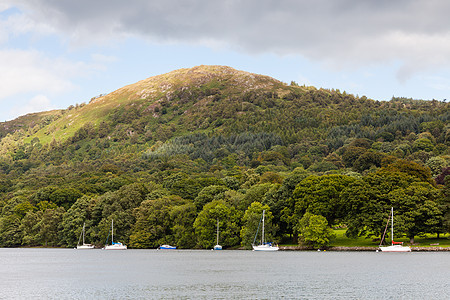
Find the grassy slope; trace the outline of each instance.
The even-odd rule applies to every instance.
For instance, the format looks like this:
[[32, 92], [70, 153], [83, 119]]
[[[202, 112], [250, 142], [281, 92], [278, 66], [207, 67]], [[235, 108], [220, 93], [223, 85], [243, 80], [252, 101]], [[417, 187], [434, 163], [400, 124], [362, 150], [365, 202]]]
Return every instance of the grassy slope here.
[[[354, 247], [377, 247], [380, 241], [374, 241], [369, 238], [361, 238], [351, 239], [346, 237], [344, 228], [338, 230], [334, 230], [335, 235], [336, 233], [336, 238], [331, 241], [331, 246]], [[415, 237], [415, 247], [432, 247], [438, 242], [440, 247], [450, 247], [450, 235], [448, 234], [446, 235], [441, 235], [439, 239], [434, 235], [427, 235], [423, 237]], [[404, 241], [405, 245], [409, 245], [409, 239], [405, 238], [396, 238], [395, 240], [403, 243]]]

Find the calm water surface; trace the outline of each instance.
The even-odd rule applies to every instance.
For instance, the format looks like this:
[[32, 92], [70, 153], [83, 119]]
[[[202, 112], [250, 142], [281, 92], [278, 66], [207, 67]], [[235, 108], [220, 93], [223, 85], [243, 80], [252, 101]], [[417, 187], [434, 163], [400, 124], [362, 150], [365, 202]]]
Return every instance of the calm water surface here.
[[281, 252], [266, 253], [246, 251], [132, 250], [118, 251], [55, 249], [0, 249], [0, 299], [27, 299], [32, 297], [40, 299], [260, 299], [375, 299], [387, 298], [408, 299], [450, 299], [450, 253], [387, 253], [365, 252]]

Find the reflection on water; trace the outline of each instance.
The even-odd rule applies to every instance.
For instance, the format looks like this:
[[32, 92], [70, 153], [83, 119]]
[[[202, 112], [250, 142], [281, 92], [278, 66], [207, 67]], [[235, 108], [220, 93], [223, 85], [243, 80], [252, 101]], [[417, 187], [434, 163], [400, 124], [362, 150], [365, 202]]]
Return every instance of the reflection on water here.
[[246, 251], [190, 251], [186, 250], [166, 251], [149, 250], [105, 251], [98, 250], [80, 251], [65, 249], [0, 249], [0, 298], [10, 299], [35, 297], [49, 299], [161, 299], [276, 299], [280, 298], [325, 299], [372, 299], [387, 298], [424, 299], [450, 299], [450, 253], [395, 253], [353, 252], [273, 252], [269, 253]]

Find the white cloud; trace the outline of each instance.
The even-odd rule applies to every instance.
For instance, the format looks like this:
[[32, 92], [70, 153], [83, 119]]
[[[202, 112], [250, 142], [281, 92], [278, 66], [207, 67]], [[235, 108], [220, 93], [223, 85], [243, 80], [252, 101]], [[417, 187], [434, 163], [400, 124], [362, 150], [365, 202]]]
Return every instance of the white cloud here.
[[50, 110], [55, 109], [54, 105], [52, 105], [51, 101], [44, 95], [37, 95], [30, 99], [29, 100], [29, 101], [24, 104], [17, 105], [13, 106], [10, 112], [10, 115], [15, 116], [19, 115], [23, 115], [34, 112], [42, 111], [46, 111]]
[[52, 94], [56, 93], [60, 93], [74, 88], [74, 84], [71, 83], [70, 78], [84, 71], [87, 67], [84, 63], [72, 62], [61, 59], [51, 59], [36, 51], [12, 50], [0, 50], [0, 64], [2, 67], [2, 72], [0, 72], [0, 101], [4, 100], [11, 96], [31, 92], [44, 92]]
[[137, 36], [156, 42], [199, 44], [210, 47], [226, 47], [249, 53], [270, 53], [298, 55], [319, 61], [333, 67], [344, 68], [397, 61], [403, 64], [398, 74], [399, 80], [405, 80], [413, 73], [430, 67], [435, 68], [450, 65], [449, 53], [450, 45], [450, 2], [437, 0], [396, 1], [326, 0], [287, 0], [283, 1], [267, 0], [167, 0], [163, 1], [81, 0], [15, 0], [14, 4], [19, 5], [36, 24], [44, 24], [68, 38], [72, 43], [79, 44], [101, 43], [129, 36]]
[[[4, 43], [12, 37], [16, 37], [20, 35], [26, 34], [30, 34], [37, 37], [53, 34], [57, 32], [56, 28], [53, 28], [51, 24], [38, 20], [33, 20], [26, 14], [15, 12], [16, 13], [9, 14], [3, 18], [0, 18], [0, 44]], [[5, 6], [6, 8], [10, 7]], [[0, 11], [1, 13], [1, 6]]]
[[11, 7], [12, 7], [12, 4], [4, 3], [0, 3], [0, 13], [7, 10]]

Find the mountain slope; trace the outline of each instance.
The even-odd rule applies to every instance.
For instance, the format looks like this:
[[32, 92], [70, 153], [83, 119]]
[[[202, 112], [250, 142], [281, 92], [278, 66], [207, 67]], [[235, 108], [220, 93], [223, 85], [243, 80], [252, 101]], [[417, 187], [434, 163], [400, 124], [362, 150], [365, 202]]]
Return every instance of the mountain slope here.
[[[100, 245], [106, 240], [112, 217], [123, 241], [136, 248], [151, 247], [170, 242], [188, 248], [204, 244], [195, 233], [195, 219], [216, 204], [224, 214], [223, 219], [231, 222], [228, 246], [236, 246], [240, 243], [239, 234], [243, 221], [239, 219], [251, 205], [268, 205], [278, 227], [276, 235], [280, 240], [294, 234], [293, 227], [301, 218], [302, 193], [310, 195], [310, 200], [322, 202], [315, 213], [326, 215], [330, 223], [346, 220], [355, 235], [371, 226], [374, 232], [379, 232], [378, 224], [384, 225], [382, 212], [396, 204], [406, 212], [420, 210], [410, 208], [409, 203], [433, 203], [433, 215], [421, 216], [422, 220], [434, 219], [431, 223], [407, 234], [414, 235], [418, 232], [446, 232], [443, 215], [448, 216], [445, 204], [448, 187], [441, 189], [450, 170], [450, 105], [442, 102], [394, 98], [390, 101], [380, 102], [339, 91], [300, 86], [293, 82], [289, 85], [268, 77], [221, 66], [201, 66], [175, 71], [146, 79], [80, 105], [72, 106], [65, 110], [30, 114], [0, 125], [0, 246], [39, 245], [75, 245], [84, 219], [92, 241]], [[359, 218], [363, 205], [369, 205], [374, 210], [368, 218]], [[375, 223], [367, 224], [361, 221], [370, 219], [376, 214]], [[328, 210], [328, 204], [342, 206]], [[341, 212], [339, 216], [328, 213]], [[211, 228], [215, 232], [215, 220]]]
[[43, 142], [49, 142], [53, 139], [58, 140], [64, 140], [72, 136], [81, 127], [87, 123], [97, 126], [103, 121], [111, 119], [111, 112], [115, 112], [123, 108], [127, 109], [131, 106], [136, 106], [141, 115], [157, 118], [161, 114], [160, 110], [165, 106], [171, 106], [178, 105], [184, 109], [195, 109], [191, 105], [201, 106], [212, 100], [212, 96], [222, 93], [228, 95], [244, 93], [253, 90], [274, 90], [284, 85], [280, 82], [268, 77], [235, 70], [229, 67], [213, 66], [201, 66], [193, 68], [177, 70], [166, 74], [155, 76], [121, 88], [109, 94], [92, 100], [86, 105], [74, 108], [70, 108], [63, 112], [57, 120], [33, 134], [30, 138], [37, 137]]
[[[16, 152], [17, 148], [29, 143], [43, 145], [53, 142], [64, 147], [74, 144], [77, 149], [86, 144], [107, 145], [108, 149], [124, 154], [124, 145], [134, 145], [134, 152], [143, 153], [149, 157], [165, 155], [169, 153], [186, 154], [200, 152], [209, 147], [211, 152], [202, 156], [197, 153], [195, 157], [208, 157], [211, 163], [216, 151], [231, 153], [243, 148], [246, 156], [255, 159], [254, 154], [276, 145], [287, 147], [283, 155], [287, 161], [295, 160], [305, 167], [320, 161], [356, 138], [364, 138], [370, 141], [390, 142], [397, 140], [395, 144], [382, 151], [387, 153], [392, 152], [402, 144], [411, 144], [398, 150], [407, 155], [415, 151], [402, 149], [414, 146], [411, 142], [419, 138], [417, 134], [428, 133], [425, 137], [431, 144], [428, 148], [422, 145], [414, 150], [425, 147], [427, 151], [439, 145], [437, 153], [441, 154], [447, 142], [449, 113], [449, 104], [436, 101], [424, 101], [398, 98], [387, 102], [380, 102], [334, 90], [319, 89], [292, 84], [288, 85], [269, 77], [250, 73], [223, 66], [200, 66], [188, 69], [183, 69], [152, 77], [124, 87], [104, 96], [93, 99], [89, 103], [70, 107], [65, 110], [28, 115], [2, 124], [5, 133], [15, 133], [3, 138], [1, 154]], [[235, 139], [240, 137], [244, 144], [253, 138], [258, 146], [248, 146], [236, 147]], [[420, 160], [424, 163], [430, 156], [428, 151]], [[166, 141], [166, 147], [160, 147]]]

